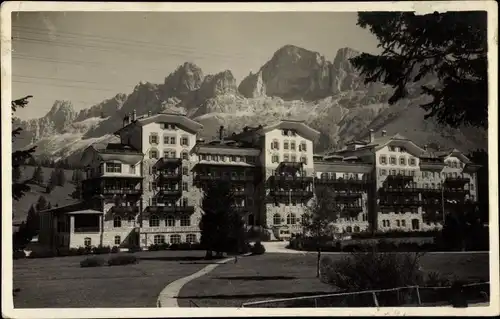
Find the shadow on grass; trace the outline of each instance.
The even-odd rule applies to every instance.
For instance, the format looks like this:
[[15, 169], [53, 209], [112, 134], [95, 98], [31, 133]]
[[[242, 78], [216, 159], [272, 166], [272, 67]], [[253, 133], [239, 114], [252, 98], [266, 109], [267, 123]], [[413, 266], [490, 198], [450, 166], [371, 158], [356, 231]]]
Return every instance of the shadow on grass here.
[[256, 281], [275, 280], [290, 280], [297, 279], [297, 277], [289, 276], [230, 276], [226, 277], [220, 276], [222, 277], [215, 277], [216, 279], [227, 280], [233, 280]]
[[209, 263], [213, 263], [218, 260], [222, 260], [224, 258], [215, 258], [207, 259], [203, 256], [161, 256], [157, 257], [143, 257], [139, 258], [142, 260], [157, 261], [203, 261]]
[[299, 297], [329, 294], [335, 293], [332, 291], [309, 291], [307, 292], [294, 292], [272, 293], [268, 293], [246, 294], [235, 294], [227, 295], [223, 294], [215, 295], [206, 295], [184, 296], [177, 296], [177, 299], [223, 299], [227, 300], [234, 299], [241, 299], [264, 298], [270, 298], [274, 299]]

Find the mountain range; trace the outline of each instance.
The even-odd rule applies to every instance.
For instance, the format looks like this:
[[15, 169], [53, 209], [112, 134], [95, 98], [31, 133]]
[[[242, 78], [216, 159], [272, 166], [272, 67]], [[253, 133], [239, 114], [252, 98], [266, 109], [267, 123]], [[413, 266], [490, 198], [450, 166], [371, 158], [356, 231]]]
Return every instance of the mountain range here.
[[[48, 113], [41, 118], [24, 121], [15, 118], [14, 124], [23, 128], [23, 134], [14, 141], [14, 149], [36, 145], [38, 155], [58, 160], [67, 159], [78, 162], [82, 149], [95, 142], [116, 141], [112, 133], [123, 125], [123, 117], [135, 110], [138, 115], [165, 111], [183, 113], [205, 126], [201, 137], [208, 139], [217, 136], [217, 129], [223, 124], [229, 132], [241, 130], [246, 125], [265, 125], [283, 119], [302, 120], [322, 133], [314, 151], [318, 152], [341, 147], [348, 140], [366, 138], [369, 129], [374, 129], [376, 133], [384, 129], [389, 134], [401, 134], [421, 145], [432, 143], [443, 148], [455, 148], [466, 151], [487, 147], [487, 131], [466, 127], [454, 129], [440, 125], [433, 119], [424, 119], [425, 111], [419, 107], [430, 98], [421, 94], [418, 84], [410, 86], [408, 97], [393, 105], [387, 104], [393, 90], [381, 83], [364, 84], [363, 78], [354, 68], [348, 60], [361, 53], [349, 48], [339, 49], [333, 61], [328, 61], [321, 54], [292, 45], [286, 45], [278, 50], [256, 73], [251, 73], [238, 84], [230, 69], [216, 74], [205, 75], [200, 67], [190, 62], [183, 63], [159, 84], [140, 82], [129, 95], [121, 93], [79, 112], [75, 111], [70, 101], [56, 100]], [[435, 78], [427, 78], [425, 83], [436, 82]]]

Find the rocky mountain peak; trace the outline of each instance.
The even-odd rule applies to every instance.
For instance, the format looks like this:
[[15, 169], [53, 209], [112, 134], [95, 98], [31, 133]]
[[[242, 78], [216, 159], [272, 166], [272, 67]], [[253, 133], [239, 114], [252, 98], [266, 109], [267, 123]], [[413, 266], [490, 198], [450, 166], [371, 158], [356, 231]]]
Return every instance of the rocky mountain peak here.
[[236, 84], [236, 80], [230, 70], [226, 70], [221, 72], [214, 75], [207, 75], [202, 83], [197, 95], [198, 100], [201, 101], [212, 98], [219, 95], [230, 94], [236, 94], [238, 90]]
[[170, 97], [183, 97], [192, 92], [200, 88], [202, 83], [203, 83], [204, 77], [202, 69], [195, 64], [190, 62], [186, 62], [179, 66], [175, 71], [165, 78], [165, 79], [162, 91], [163, 91], [163, 97], [166, 99]]
[[55, 130], [59, 131], [63, 129], [73, 122], [77, 115], [75, 111], [71, 102], [62, 100], [56, 100], [53, 105], [49, 112], [45, 116], [46, 120], [53, 123]]

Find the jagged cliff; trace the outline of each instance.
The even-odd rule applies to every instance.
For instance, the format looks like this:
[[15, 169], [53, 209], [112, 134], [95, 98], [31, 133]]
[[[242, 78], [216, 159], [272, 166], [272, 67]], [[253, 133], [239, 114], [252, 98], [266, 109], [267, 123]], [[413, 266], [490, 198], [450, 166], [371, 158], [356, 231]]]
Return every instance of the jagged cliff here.
[[416, 86], [411, 88], [409, 97], [390, 107], [387, 102], [392, 90], [379, 83], [365, 85], [362, 78], [348, 60], [359, 53], [349, 48], [341, 48], [332, 63], [318, 53], [294, 46], [288, 45], [281, 48], [254, 74], [250, 74], [237, 85], [236, 80], [230, 70], [211, 75], [204, 75], [201, 68], [192, 63], [186, 62], [165, 78], [162, 84], [139, 83], [129, 95], [120, 94], [76, 114], [68, 101], [56, 101], [48, 114], [39, 119], [16, 123], [24, 127], [25, 131], [17, 146], [25, 146], [33, 143], [40, 146], [37, 152], [59, 158], [70, 156], [76, 160], [79, 150], [96, 141], [113, 139], [112, 133], [121, 126], [124, 115], [136, 110], [138, 115], [163, 111], [181, 112], [204, 124], [203, 138], [215, 137], [218, 126], [225, 125], [231, 132], [240, 130], [246, 125], [267, 124], [283, 118], [304, 120], [322, 133], [316, 149], [318, 151], [337, 146], [352, 138], [364, 137], [370, 127], [378, 131], [384, 129], [390, 134], [398, 132], [420, 143], [434, 142], [446, 147], [454, 147], [467, 150], [485, 147], [487, 132], [475, 129], [464, 129], [456, 130], [439, 126], [432, 120], [423, 120], [424, 111], [418, 106], [425, 100]]

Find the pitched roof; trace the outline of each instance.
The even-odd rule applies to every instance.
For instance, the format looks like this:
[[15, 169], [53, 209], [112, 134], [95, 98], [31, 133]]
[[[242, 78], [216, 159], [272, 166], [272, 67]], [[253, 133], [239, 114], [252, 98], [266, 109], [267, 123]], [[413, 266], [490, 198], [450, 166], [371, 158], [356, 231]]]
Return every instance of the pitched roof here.
[[158, 122], [165, 122], [177, 124], [193, 132], [198, 132], [203, 129], [203, 125], [187, 117], [185, 114], [168, 112], [164, 112], [149, 116], [140, 117], [131, 123], [121, 128], [115, 132], [115, 135], [119, 134], [123, 129], [136, 125], [143, 126], [151, 123]]

